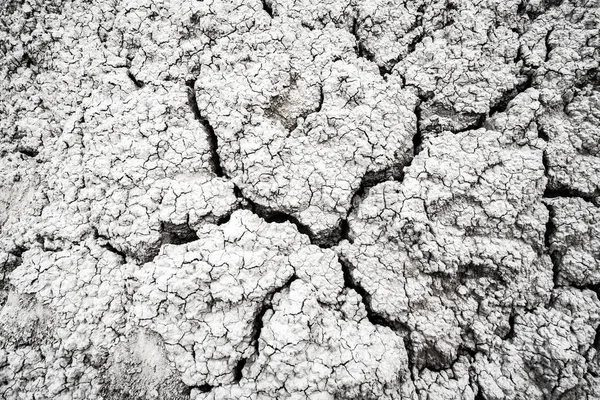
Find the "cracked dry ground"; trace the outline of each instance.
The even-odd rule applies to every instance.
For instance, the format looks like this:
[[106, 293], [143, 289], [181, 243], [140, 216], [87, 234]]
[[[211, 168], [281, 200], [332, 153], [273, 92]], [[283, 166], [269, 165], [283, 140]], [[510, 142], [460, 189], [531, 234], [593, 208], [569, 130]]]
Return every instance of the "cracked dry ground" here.
[[164, 1], [4, 0], [0, 10], [0, 399], [195, 399], [473, 399], [600, 399], [600, 1], [596, 0], [246, 0]]

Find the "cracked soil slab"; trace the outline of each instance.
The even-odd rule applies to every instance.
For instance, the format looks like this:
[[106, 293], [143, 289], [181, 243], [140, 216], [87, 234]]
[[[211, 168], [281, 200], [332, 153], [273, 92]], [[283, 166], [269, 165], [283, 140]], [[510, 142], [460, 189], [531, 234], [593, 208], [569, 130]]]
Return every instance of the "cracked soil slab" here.
[[0, 399], [114, 400], [291, 399], [488, 400], [599, 400], [600, 388], [600, 2], [576, 0], [236, 0], [162, 1], [6, 0], [0, 6]]

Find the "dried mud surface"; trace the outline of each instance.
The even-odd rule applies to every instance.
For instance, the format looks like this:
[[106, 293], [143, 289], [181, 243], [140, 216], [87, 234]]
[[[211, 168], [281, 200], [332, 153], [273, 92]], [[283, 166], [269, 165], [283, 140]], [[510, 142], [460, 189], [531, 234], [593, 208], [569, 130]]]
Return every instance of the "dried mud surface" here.
[[600, 2], [579, 0], [245, 0], [163, 1], [5, 0], [0, 9], [0, 399], [139, 400], [262, 399], [560, 400], [600, 399]]

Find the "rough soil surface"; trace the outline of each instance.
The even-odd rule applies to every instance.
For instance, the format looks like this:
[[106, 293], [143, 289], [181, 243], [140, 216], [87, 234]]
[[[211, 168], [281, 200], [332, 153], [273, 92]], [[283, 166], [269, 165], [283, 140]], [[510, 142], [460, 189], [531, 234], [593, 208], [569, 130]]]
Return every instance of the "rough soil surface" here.
[[6, 0], [0, 4], [0, 399], [116, 400], [289, 399], [502, 400], [599, 400], [600, 390], [600, 0], [220, 0], [164, 1]]

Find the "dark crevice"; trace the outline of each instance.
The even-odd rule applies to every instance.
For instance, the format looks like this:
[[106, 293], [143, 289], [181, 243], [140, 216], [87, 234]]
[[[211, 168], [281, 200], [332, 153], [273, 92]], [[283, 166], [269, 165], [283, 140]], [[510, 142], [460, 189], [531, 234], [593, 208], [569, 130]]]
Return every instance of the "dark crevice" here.
[[118, 249], [111, 244], [109, 238], [98, 233], [97, 229], [93, 228], [92, 234], [94, 239], [98, 240], [102, 242], [104, 242], [99, 246], [115, 254], [121, 258], [124, 262], [126, 260], [128, 255], [127, 253], [123, 251]]
[[[231, 213], [229, 213], [218, 218], [215, 224], [219, 226], [225, 224], [229, 222], [231, 218]], [[232, 212], [235, 211], [234, 209]]]
[[236, 184], [234, 191], [237, 197], [241, 199], [243, 209], [249, 210], [260, 217], [266, 222], [271, 223], [280, 223], [289, 222], [296, 226], [298, 232], [307, 235], [310, 239], [312, 244], [313, 241], [318, 242], [318, 240], [314, 238], [314, 234], [307, 225], [303, 224], [294, 216], [285, 212], [273, 210], [268, 207], [260, 205], [243, 195], [241, 190]]
[[391, 181], [402, 181], [404, 174], [404, 170], [406, 166], [410, 165], [412, 158], [411, 156], [410, 159], [404, 163], [397, 163], [388, 168], [378, 171], [371, 171], [364, 174], [361, 180], [360, 186], [354, 194], [352, 199], [357, 199], [357, 193], [361, 199], [368, 189], [384, 182]]
[[564, 0], [542, 0], [542, 7], [543, 7], [545, 11], [549, 11], [551, 9], [556, 7], [560, 7], [563, 4]]
[[600, 283], [593, 284], [589, 283], [591, 284], [580, 285], [572, 284], [568, 286], [570, 286], [580, 290], [589, 290], [594, 292], [600, 300]]
[[406, 325], [400, 322], [390, 320], [373, 310], [371, 304], [371, 295], [354, 279], [351, 271], [355, 268], [346, 260], [342, 257], [337, 257], [342, 268], [345, 287], [353, 290], [359, 294], [366, 311], [368, 320], [373, 324], [387, 327], [395, 331], [406, 335], [407, 337], [410, 330]]
[[256, 355], [260, 354], [259, 353], [259, 345], [258, 340], [263, 327], [263, 318], [268, 310], [272, 309], [272, 301], [276, 294], [280, 293], [289, 288], [293, 282], [300, 278], [294, 273], [282, 286], [275, 289], [269, 292], [265, 298], [262, 305], [258, 311], [256, 316], [254, 319], [252, 333], [251, 338], [251, 342], [255, 349]]
[[345, 218], [341, 220], [337, 228], [330, 237], [331, 245], [325, 247], [331, 247], [338, 244], [341, 240], [347, 240], [351, 243], [353, 243], [353, 239], [350, 234], [350, 230], [348, 220], [353, 211], [358, 207], [367, 194], [369, 189], [384, 182], [391, 181], [402, 181], [405, 169], [412, 161], [412, 157], [411, 160], [404, 164], [398, 164], [384, 170], [380, 171], [366, 173], [362, 178], [359, 186], [354, 193], [351, 200], [350, 205]]
[[307, 225], [303, 224], [295, 217], [289, 214], [279, 211], [265, 211], [265, 209], [257, 206], [255, 206], [254, 212], [262, 218], [269, 223], [282, 223], [287, 222], [291, 223], [296, 226], [297, 231], [310, 237], [314, 235]]
[[188, 101], [195, 117], [205, 129], [208, 135], [213, 170], [216, 176], [221, 177], [227, 177], [221, 165], [220, 157], [218, 151], [218, 138], [212, 126], [206, 118], [201, 113], [197, 103], [195, 91], [195, 80], [190, 80], [185, 83], [188, 87]]
[[358, 188], [354, 193], [351, 200], [351, 205], [347, 212], [346, 217], [342, 219], [337, 230], [339, 234], [338, 243], [342, 240], [347, 240], [353, 244], [353, 239], [350, 234], [348, 219], [353, 211], [357, 208], [366, 195], [369, 189], [381, 183], [392, 180], [399, 181], [403, 181], [405, 169], [410, 166], [412, 162], [422, 149], [423, 137], [421, 129], [421, 104], [429, 98], [421, 96], [419, 104], [415, 107], [416, 123], [416, 132], [412, 139], [413, 149], [412, 157], [409, 161], [402, 164], [395, 165], [382, 171], [367, 173], [362, 177], [361, 182]]
[[414, 353], [412, 341], [410, 337], [410, 332], [406, 332], [406, 333], [403, 337], [403, 341], [406, 352], [407, 358], [407, 367], [411, 376], [412, 382], [416, 381], [415, 371], [417, 371], [414, 360]]
[[[355, 51], [358, 57], [363, 58], [370, 62], [375, 63], [375, 55], [365, 47], [363, 41], [358, 34], [359, 24], [358, 15], [352, 19], [353, 21], [351, 30], [351, 34], [355, 37]], [[385, 75], [391, 71], [391, 68], [381, 67], [378, 66], [380, 75], [385, 78]]]
[[321, 111], [324, 101], [324, 94], [323, 87], [324, 86], [320, 85], [319, 90], [319, 102], [317, 107], [314, 111], [314, 113], [317, 113]]
[[563, 3], [563, 0], [542, 0], [540, 7], [541, 10], [527, 10], [528, 1], [523, 0], [519, 6], [517, 12], [521, 15], [526, 14], [528, 18], [532, 21], [536, 19], [543, 14], [551, 9], [551, 8], [558, 7]]
[[17, 258], [21, 259], [23, 254], [24, 253], [28, 250], [26, 247], [22, 246], [18, 246], [13, 250], [7, 252]]
[[239, 382], [242, 378], [243, 376], [242, 372], [244, 367], [246, 364], [247, 360], [246, 358], [242, 358], [237, 362], [233, 372], [235, 382]]
[[161, 247], [165, 244], [172, 244], [179, 245], [187, 243], [198, 240], [198, 237], [196, 231], [190, 227], [188, 223], [182, 224], [174, 224], [167, 222], [161, 222], [161, 230], [162, 234]]
[[143, 88], [145, 85], [145, 83], [137, 79], [136, 78], [129, 69], [128, 71], [127, 69], [127, 74], [131, 81], [134, 83], [137, 88]]
[[[272, 310], [272, 302], [275, 295], [290, 287], [293, 282], [298, 279], [298, 275], [293, 274], [284, 285], [268, 293], [253, 320], [252, 331], [250, 341], [255, 351], [253, 357], [258, 357], [259, 353], [259, 340], [264, 324], [263, 319], [268, 310]], [[243, 369], [248, 361], [246, 358], [241, 358], [236, 364], [234, 371], [233, 371], [235, 382], [239, 382], [243, 376]]]
[[379, 72], [379, 74], [385, 79], [383, 80], [387, 80], [387, 74], [388, 76], [391, 72], [395, 64], [396, 63], [392, 62], [392, 67], [382, 66], [378, 66]]
[[477, 384], [477, 392], [474, 398], [474, 400], [486, 400], [486, 398], [483, 393], [483, 391], [480, 385]]
[[[538, 125], [538, 137], [543, 140], [547, 142], [549, 141], [549, 137], [547, 133], [541, 125]], [[546, 162], [546, 161], [544, 157], [544, 162]], [[544, 156], [545, 157], [545, 153]], [[545, 166], [546, 168], [546, 165]], [[546, 169], [547, 171], [547, 168]]]
[[315, 28], [307, 23], [308, 22], [303, 21], [300, 23], [303, 28], [305, 28], [310, 31], [314, 31]]
[[207, 384], [204, 384], [197, 387], [198, 390], [204, 393], [210, 392], [211, 391], [213, 387], [211, 385]]
[[518, 6], [517, 10], [517, 14], [520, 15], [525, 15], [526, 12], [527, 0], [521, 0], [521, 1]]
[[457, 134], [460, 133], [478, 129], [483, 128], [486, 122], [487, 122], [487, 118], [485, 114], [481, 114], [476, 118], [475, 122], [472, 123], [461, 129], [455, 130], [452, 131]]
[[419, 356], [417, 360], [417, 368], [420, 374], [426, 369], [432, 372], [440, 373], [445, 370], [449, 369], [453, 362], [446, 357], [438, 350], [435, 347], [431, 346], [430, 347], [423, 349], [419, 352]]
[[[423, 19], [425, 12], [426, 3], [422, 3], [417, 9], [417, 14], [415, 22], [412, 27], [411, 31], [418, 29], [418, 28], [423, 28]], [[422, 29], [421, 32], [412, 39], [407, 48], [409, 54], [415, 51], [416, 45], [422, 41], [425, 35], [425, 31], [426, 30]]]
[[596, 332], [595, 336], [592, 347], [598, 352], [596, 353], [600, 354], [600, 325], [596, 328]]
[[113, 246], [112, 245], [111, 243], [107, 241], [105, 244], [100, 245], [100, 247], [102, 247], [111, 252], [117, 255], [123, 259], [124, 260], [126, 260], [127, 256], [125, 252], [119, 250]]
[[501, 97], [490, 109], [488, 116], [493, 116], [494, 114], [506, 111], [509, 104], [517, 95], [523, 92], [532, 87], [533, 81], [533, 73], [525, 73], [526, 79], [522, 82], [516, 85], [513, 89], [508, 91], [504, 93]]
[[556, 227], [554, 223], [555, 212], [552, 206], [546, 204], [549, 214], [548, 220], [546, 224], [546, 228], [544, 236], [544, 242], [548, 255], [550, 256], [553, 267], [553, 281], [554, 287], [559, 287], [560, 266], [561, 260], [561, 255], [558, 251], [553, 249], [551, 244], [552, 238], [556, 231]]
[[362, 44], [362, 41], [358, 34], [358, 17], [354, 17], [351, 29], [351, 34], [354, 36], [356, 44], [355, 50], [357, 54], [357, 56], [362, 58], [366, 58], [364, 52], [364, 48]]
[[272, 18], [274, 17], [273, 12], [272, 6], [273, 5], [269, 4], [269, 0], [262, 0], [262, 6], [264, 11]]
[[486, 127], [488, 119], [499, 113], [505, 112], [512, 100], [519, 94], [532, 87], [533, 83], [533, 73], [529, 72], [524, 73], [526, 78], [524, 81], [516, 85], [513, 89], [506, 92], [491, 106], [489, 112], [486, 114], [479, 114], [474, 122], [461, 129], [453, 130], [454, 133], [461, 133]]
[[415, 108], [416, 124], [416, 132], [412, 139], [413, 145], [413, 158], [422, 150], [423, 136], [421, 126], [422, 117], [421, 114], [422, 110], [421, 109], [422, 104], [428, 100], [428, 99], [421, 97], [419, 103]]
[[543, 14], [543, 12], [529, 11], [527, 11], [526, 14], [529, 19], [529, 20], [533, 21], [539, 17], [539, 16]]
[[420, 128], [420, 116], [419, 114], [417, 121], [417, 131], [412, 140], [413, 142], [413, 155], [416, 156], [421, 150], [423, 139], [422, 134]]
[[600, 73], [598, 68], [591, 68], [583, 74], [579, 76], [574, 86], [578, 89], [582, 89], [589, 85], [595, 90], [600, 90]]
[[[590, 194], [585, 192], [563, 186], [553, 181], [549, 175], [549, 171], [550, 169], [548, 159], [547, 148], [543, 155], [542, 162], [544, 167], [545, 175], [548, 181], [545, 190], [543, 194], [543, 198], [579, 198], [596, 206], [600, 206], [600, 190], [596, 190]], [[538, 137], [548, 142], [549, 140], [549, 136], [542, 126], [538, 126]]]
[[544, 61], [547, 62], [548, 62], [550, 57], [550, 53], [552, 49], [552, 47], [550, 44], [550, 37], [553, 32], [554, 28], [550, 28], [545, 36], [545, 42], [544, 40], [546, 52]]
[[551, 243], [552, 235], [556, 232], [556, 228], [553, 221], [554, 213], [552, 206], [546, 205], [546, 207], [549, 213], [548, 219], [546, 223], [544, 235], [544, 245], [548, 251], [549, 251], [551, 247]]
[[261, 205], [244, 196], [240, 188], [236, 184], [234, 191], [241, 203], [241, 209], [246, 209], [261, 217], [265, 222], [272, 223], [281, 223], [288, 222], [294, 225], [299, 232], [307, 236], [312, 244], [316, 245], [322, 248], [330, 248], [338, 244], [343, 238], [341, 225], [317, 236], [309, 227], [298, 220], [299, 219], [288, 212], [278, 210], [274, 210], [266, 206]]
[[425, 32], [424, 31], [414, 37], [409, 44], [407, 48], [408, 52], [408, 54], [413, 53], [416, 49], [417, 44], [418, 44], [423, 41], [423, 40], [425, 36]]
[[509, 340], [514, 338], [515, 336], [515, 319], [516, 315], [512, 312], [508, 320], [509, 329], [507, 333], [503, 338], [503, 340]]
[[352, 274], [353, 265], [341, 256], [337, 258], [342, 268], [344, 283], [344, 287], [354, 290], [361, 298], [361, 301], [365, 308], [369, 322], [375, 325], [383, 326], [389, 328], [397, 333], [401, 334], [407, 354], [408, 369], [414, 381], [414, 369], [415, 371], [413, 348], [410, 336], [410, 330], [408, 326], [398, 321], [393, 321], [386, 318], [372, 309], [371, 300], [371, 296], [354, 278]]
[[8, 292], [12, 289], [12, 285], [10, 283], [9, 275], [18, 267], [23, 263], [22, 254], [27, 250], [22, 247], [17, 247], [16, 249], [8, 253], [15, 257], [14, 259], [10, 259], [2, 265], [0, 265], [0, 310], [6, 302], [8, 296]]
[[474, 360], [478, 350], [468, 348], [464, 345], [460, 345], [454, 358], [452, 359], [445, 357], [436, 350], [430, 348], [430, 349], [424, 351], [420, 358], [420, 364], [418, 368], [419, 372], [423, 372], [426, 369], [433, 372], [440, 373], [446, 370], [452, 370], [461, 357], [466, 356]]
[[201, 384], [203, 385], [195, 386], [188, 386], [187, 390], [186, 391], [186, 395], [189, 396], [191, 392], [192, 389], [196, 389], [201, 392], [203, 393], [207, 393], [211, 391], [214, 387], [212, 385], [206, 384]]
[[[513, 60], [514, 65], [515, 64], [519, 62], [519, 61], [523, 59], [522, 46], [523, 45], [519, 45], [517, 49], [517, 53]], [[525, 60], [522, 61], [525, 63]]]
[[339, 234], [339, 241], [346, 240], [350, 243], [354, 243], [354, 239], [350, 233], [350, 228], [348, 220], [351, 214], [359, 205], [362, 200], [365, 196], [368, 189], [373, 185], [368, 185], [364, 177], [363, 178], [359, 187], [354, 193], [351, 200], [351, 204], [348, 210], [345, 218], [341, 220], [338, 228]]
[[375, 63], [374, 60], [374, 54], [367, 50], [362, 41], [357, 41], [357, 55], [362, 58], [366, 59], [368, 61]]
[[[175, 224], [162, 221], [160, 224], [160, 243], [155, 247], [149, 249], [146, 254], [142, 256], [134, 253], [130, 254], [125, 252], [119, 251], [111, 246], [111, 248], [104, 246], [102, 246], [124, 257], [129, 255], [138, 262], [145, 263], [154, 260], [159, 254], [162, 247], [167, 244], [177, 245], [181, 245], [200, 240], [195, 230], [190, 226], [188, 222], [181, 224]], [[221, 225], [226, 223], [231, 219], [231, 214], [227, 214], [222, 216], [213, 223], [216, 225]]]
[[31, 57], [29, 53], [25, 52], [22, 57], [21, 62], [22, 65], [25, 65], [25, 67], [30, 68], [32, 65], [35, 66], [37, 65], [36, 61]]
[[[238, 185], [234, 184], [234, 194], [238, 200], [242, 201], [243, 205], [244, 204], [249, 202], [253, 204], [251, 200], [247, 199], [243, 194], [241, 190]], [[242, 208], [250, 208], [247, 204], [246, 206]]]
[[[353, 243], [353, 238], [350, 237], [350, 230], [348, 220], [348, 218], [344, 218], [340, 223], [340, 234], [341, 240], [347, 240], [351, 243]], [[348, 213], [349, 214], [354, 207], [351, 207], [351, 208]]]
[[593, 204], [600, 207], [600, 190], [596, 190], [591, 194], [583, 192], [573, 189], [563, 187], [548, 185], [544, 192], [543, 197], [546, 198], [556, 198], [560, 197], [567, 198], [579, 198], [585, 201]]
[[39, 153], [40, 152], [35, 149], [27, 148], [28, 147], [23, 147], [19, 146], [16, 150], [20, 153], [28, 157], [32, 158], [36, 157]]
[[[252, 332], [250, 341], [254, 348], [255, 352], [255, 356], [258, 356], [260, 351], [259, 340], [264, 324], [263, 320], [264, 316], [268, 310], [272, 309], [272, 303], [271, 305], [272, 296], [268, 296], [265, 300], [255, 316], [252, 327]], [[241, 364], [245, 365], [247, 361], [246, 359], [242, 359], [238, 362], [237, 366], [241, 365]], [[240, 370], [238, 375], [238, 379], [241, 379], [242, 375], [242, 371]]]

